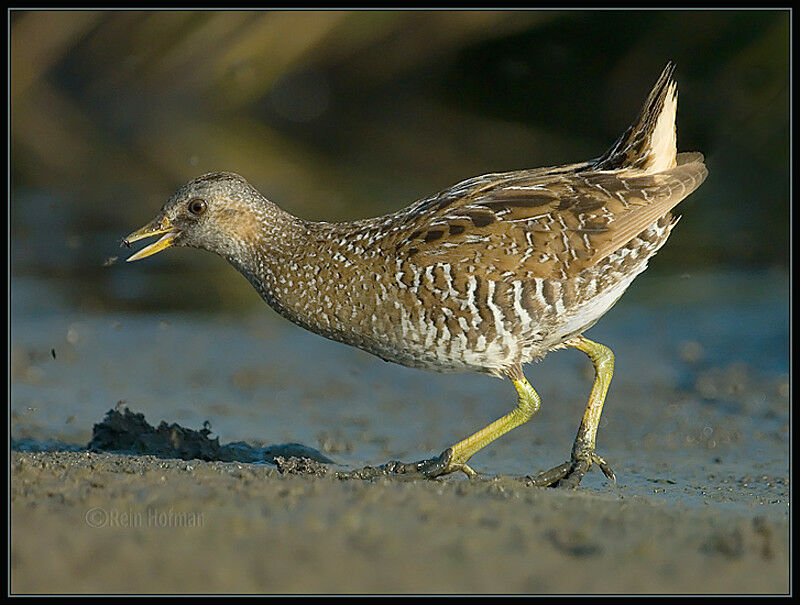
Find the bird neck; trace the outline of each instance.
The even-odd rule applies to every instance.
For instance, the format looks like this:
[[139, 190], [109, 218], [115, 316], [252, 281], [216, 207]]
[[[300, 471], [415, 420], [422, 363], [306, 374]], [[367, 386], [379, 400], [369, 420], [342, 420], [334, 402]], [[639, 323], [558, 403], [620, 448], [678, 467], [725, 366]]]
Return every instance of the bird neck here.
[[320, 227], [325, 224], [306, 221], [294, 216], [270, 203], [269, 211], [265, 213], [251, 237], [243, 238], [235, 251], [224, 255], [233, 266], [246, 277], [264, 300], [277, 312], [291, 321], [305, 328], [318, 333], [322, 330], [318, 316], [325, 311], [319, 298], [319, 289], [320, 270], [325, 263], [324, 255], [317, 254]]

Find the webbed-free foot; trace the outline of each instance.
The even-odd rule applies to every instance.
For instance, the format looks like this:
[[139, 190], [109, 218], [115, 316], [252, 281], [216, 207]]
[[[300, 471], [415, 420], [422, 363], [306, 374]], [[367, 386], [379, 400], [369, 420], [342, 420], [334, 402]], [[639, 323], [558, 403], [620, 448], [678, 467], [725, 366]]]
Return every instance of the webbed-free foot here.
[[478, 474], [466, 464], [454, 460], [454, 452], [452, 446], [437, 457], [410, 463], [405, 463], [398, 461], [391, 461], [376, 467], [368, 466], [352, 471], [339, 471], [336, 476], [341, 479], [352, 479], [373, 480], [377, 478], [402, 475], [410, 479], [417, 478], [425, 478], [432, 479], [458, 471], [464, 472], [471, 479]]
[[616, 483], [615, 474], [606, 461], [593, 451], [588, 451], [573, 455], [571, 460], [546, 471], [540, 473], [534, 477], [527, 477], [531, 485], [539, 487], [551, 487], [576, 488], [593, 464], [596, 464], [608, 479]]
[[453, 448], [451, 447], [442, 452], [438, 457], [410, 463], [404, 463], [397, 461], [391, 461], [379, 467], [388, 474], [418, 474], [431, 479], [452, 473], [457, 471], [461, 471], [471, 478], [478, 474], [465, 463], [460, 463], [453, 459]]

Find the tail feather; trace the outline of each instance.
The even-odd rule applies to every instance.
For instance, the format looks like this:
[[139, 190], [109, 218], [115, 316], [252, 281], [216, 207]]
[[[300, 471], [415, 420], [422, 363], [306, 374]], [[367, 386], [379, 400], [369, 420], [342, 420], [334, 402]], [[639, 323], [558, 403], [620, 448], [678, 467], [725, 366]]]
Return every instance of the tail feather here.
[[604, 155], [595, 162], [594, 170], [605, 170], [635, 169], [647, 173], [661, 172], [675, 167], [677, 150], [675, 120], [677, 105], [677, 85], [673, 78], [674, 64], [669, 62], [652, 89], [637, 119]]

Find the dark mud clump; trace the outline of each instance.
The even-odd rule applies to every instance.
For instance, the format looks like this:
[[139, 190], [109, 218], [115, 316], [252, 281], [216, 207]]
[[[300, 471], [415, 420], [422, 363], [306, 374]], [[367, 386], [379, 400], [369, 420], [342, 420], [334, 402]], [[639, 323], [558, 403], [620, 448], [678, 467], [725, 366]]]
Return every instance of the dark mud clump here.
[[[174, 423], [161, 422], [157, 428], [149, 424], [142, 413], [134, 413], [124, 405], [108, 411], [104, 420], [93, 427], [93, 436], [87, 447], [91, 451], [103, 451], [153, 455], [162, 458], [179, 458], [185, 460], [199, 459], [204, 461], [239, 462], [265, 462], [277, 464], [280, 458], [287, 468], [298, 469], [285, 471], [296, 473], [302, 468], [314, 469], [301, 472], [319, 474], [319, 468], [325, 469], [324, 465], [334, 462], [312, 447], [296, 443], [279, 444], [260, 447], [237, 441], [221, 446], [218, 436], [212, 439], [210, 425], [207, 421], [201, 430], [193, 430]], [[291, 460], [307, 461], [304, 468], [300, 463], [289, 464]]]
[[292, 474], [305, 475], [324, 476], [328, 470], [327, 466], [321, 463], [306, 457], [301, 457], [291, 456], [287, 459], [282, 456], [276, 456], [274, 462], [281, 474]]
[[134, 413], [124, 406], [121, 411], [117, 409], [109, 410], [102, 422], [94, 425], [92, 439], [88, 445], [88, 449], [94, 451], [122, 451], [140, 454], [149, 454], [165, 458], [180, 458], [186, 460], [192, 459], [230, 461], [234, 459], [226, 448], [220, 445], [218, 438], [211, 439], [208, 425], [199, 431], [185, 428], [175, 423], [168, 424], [164, 421], [156, 428], [149, 424], [142, 413]]

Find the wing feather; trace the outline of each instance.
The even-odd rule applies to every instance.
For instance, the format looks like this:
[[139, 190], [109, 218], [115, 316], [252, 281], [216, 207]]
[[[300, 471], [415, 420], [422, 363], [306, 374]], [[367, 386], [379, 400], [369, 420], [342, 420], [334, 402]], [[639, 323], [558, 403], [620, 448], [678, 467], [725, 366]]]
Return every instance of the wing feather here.
[[480, 262], [491, 274], [524, 269], [529, 276], [573, 275], [601, 261], [664, 216], [702, 183], [708, 173], [700, 153], [682, 153], [677, 156], [677, 166], [663, 172], [646, 174], [639, 171], [596, 171], [588, 164], [573, 165], [569, 169], [525, 171], [477, 177], [416, 204], [395, 216], [394, 249], [416, 256], [415, 262]]

